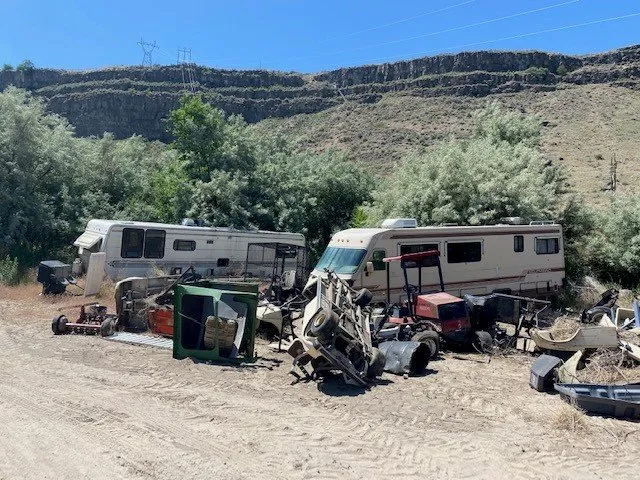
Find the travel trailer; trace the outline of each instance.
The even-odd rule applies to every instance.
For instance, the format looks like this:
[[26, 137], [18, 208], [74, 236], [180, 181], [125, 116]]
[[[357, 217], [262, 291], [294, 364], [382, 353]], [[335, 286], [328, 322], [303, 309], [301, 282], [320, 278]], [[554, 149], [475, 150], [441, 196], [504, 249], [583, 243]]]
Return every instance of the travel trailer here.
[[87, 271], [91, 253], [106, 252], [105, 273], [113, 280], [134, 276], [147, 276], [162, 273], [171, 275], [184, 273], [191, 265], [197, 274], [210, 277], [247, 277], [270, 278], [277, 257], [284, 270], [295, 270], [305, 259], [305, 238], [302, 234], [282, 232], [239, 230], [227, 228], [204, 227], [142, 222], [93, 219], [88, 222], [85, 232], [75, 241], [84, 271]]
[[[354, 288], [368, 288], [374, 295], [374, 301], [393, 303], [407, 299], [403, 273], [398, 262], [388, 264], [382, 261], [386, 257], [431, 250], [439, 250], [446, 292], [456, 296], [471, 294], [510, 293], [531, 296], [549, 296], [558, 292], [563, 288], [565, 273], [562, 227], [552, 222], [537, 222], [527, 225], [461, 226], [416, 227], [415, 219], [392, 219], [383, 223], [387, 228], [348, 229], [335, 234], [311, 274], [308, 284], [327, 270], [333, 271], [346, 280], [353, 283]], [[440, 289], [437, 268], [407, 269], [409, 284], [417, 286], [420, 280], [424, 291]], [[418, 270], [422, 270], [422, 278], [418, 280]]]

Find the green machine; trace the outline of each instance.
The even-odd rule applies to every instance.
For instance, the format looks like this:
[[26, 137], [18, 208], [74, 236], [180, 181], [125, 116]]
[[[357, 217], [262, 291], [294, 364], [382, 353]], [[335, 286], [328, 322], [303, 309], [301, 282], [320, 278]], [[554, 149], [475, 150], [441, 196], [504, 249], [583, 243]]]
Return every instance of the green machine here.
[[193, 283], [175, 285], [173, 298], [174, 308], [173, 357], [177, 359], [192, 358], [205, 361], [228, 362], [238, 363], [255, 361], [255, 333], [257, 325], [256, 313], [258, 294], [258, 284], [233, 283], [203, 280]]

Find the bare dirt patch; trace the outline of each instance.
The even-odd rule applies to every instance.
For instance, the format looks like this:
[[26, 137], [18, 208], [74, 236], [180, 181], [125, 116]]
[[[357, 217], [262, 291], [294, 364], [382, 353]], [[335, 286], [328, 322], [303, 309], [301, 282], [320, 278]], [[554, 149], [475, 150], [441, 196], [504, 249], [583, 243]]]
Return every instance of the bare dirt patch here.
[[528, 386], [530, 356], [495, 357], [490, 361], [478, 354], [451, 355], [430, 364], [431, 374], [410, 379], [384, 374], [381, 384], [364, 393], [333, 381], [323, 385], [302, 382], [291, 386], [288, 355], [271, 353], [262, 342], [257, 349], [262, 358], [254, 365], [233, 367], [174, 360], [168, 351], [109, 342], [98, 337], [77, 335], [53, 336], [49, 321], [58, 310], [79, 303], [77, 298], [50, 300], [37, 296], [37, 289], [31, 293], [0, 290], [0, 429], [0, 478], [218, 478], [223, 479], [324, 478], [634, 478], [640, 447], [636, 444], [638, 427], [635, 423], [585, 416], [585, 428], [569, 430], [553, 427], [552, 415], [565, 405], [559, 396], [537, 393]]

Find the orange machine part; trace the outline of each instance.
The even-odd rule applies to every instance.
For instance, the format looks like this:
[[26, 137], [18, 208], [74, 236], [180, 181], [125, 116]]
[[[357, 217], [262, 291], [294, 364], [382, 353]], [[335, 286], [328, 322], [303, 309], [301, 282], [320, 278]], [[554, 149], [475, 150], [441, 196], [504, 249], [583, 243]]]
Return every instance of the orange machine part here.
[[173, 313], [173, 309], [150, 309], [147, 314], [147, 319], [150, 328], [154, 333], [169, 337], [173, 337], [174, 328]]

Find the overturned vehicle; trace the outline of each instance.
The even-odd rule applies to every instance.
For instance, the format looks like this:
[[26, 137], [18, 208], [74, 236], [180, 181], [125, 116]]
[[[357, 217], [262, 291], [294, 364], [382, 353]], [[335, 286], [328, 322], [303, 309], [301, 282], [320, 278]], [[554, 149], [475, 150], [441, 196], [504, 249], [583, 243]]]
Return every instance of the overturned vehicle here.
[[293, 341], [288, 349], [289, 354], [294, 357], [292, 372], [298, 378], [318, 379], [333, 371], [340, 371], [346, 383], [363, 387], [370, 385], [386, 370], [397, 374], [424, 373], [431, 354], [429, 346], [425, 342], [392, 340], [382, 341], [372, 332], [375, 317], [370, 306], [372, 295], [367, 289], [353, 290], [346, 281], [342, 280], [334, 272], [327, 272], [326, 278], [318, 279], [315, 285], [315, 296], [305, 307], [300, 335]]
[[[341, 372], [346, 383], [363, 387], [368, 385], [383, 373], [385, 358], [382, 353], [372, 345], [369, 319], [370, 313], [368, 306], [372, 295], [366, 290], [356, 292], [345, 282], [332, 272], [328, 272], [327, 279], [319, 279], [316, 283], [316, 296], [305, 306], [301, 334], [289, 345], [288, 352], [294, 359], [291, 373], [298, 378], [304, 377], [318, 379], [333, 371]], [[311, 367], [312, 371], [307, 370], [307, 366]]]

